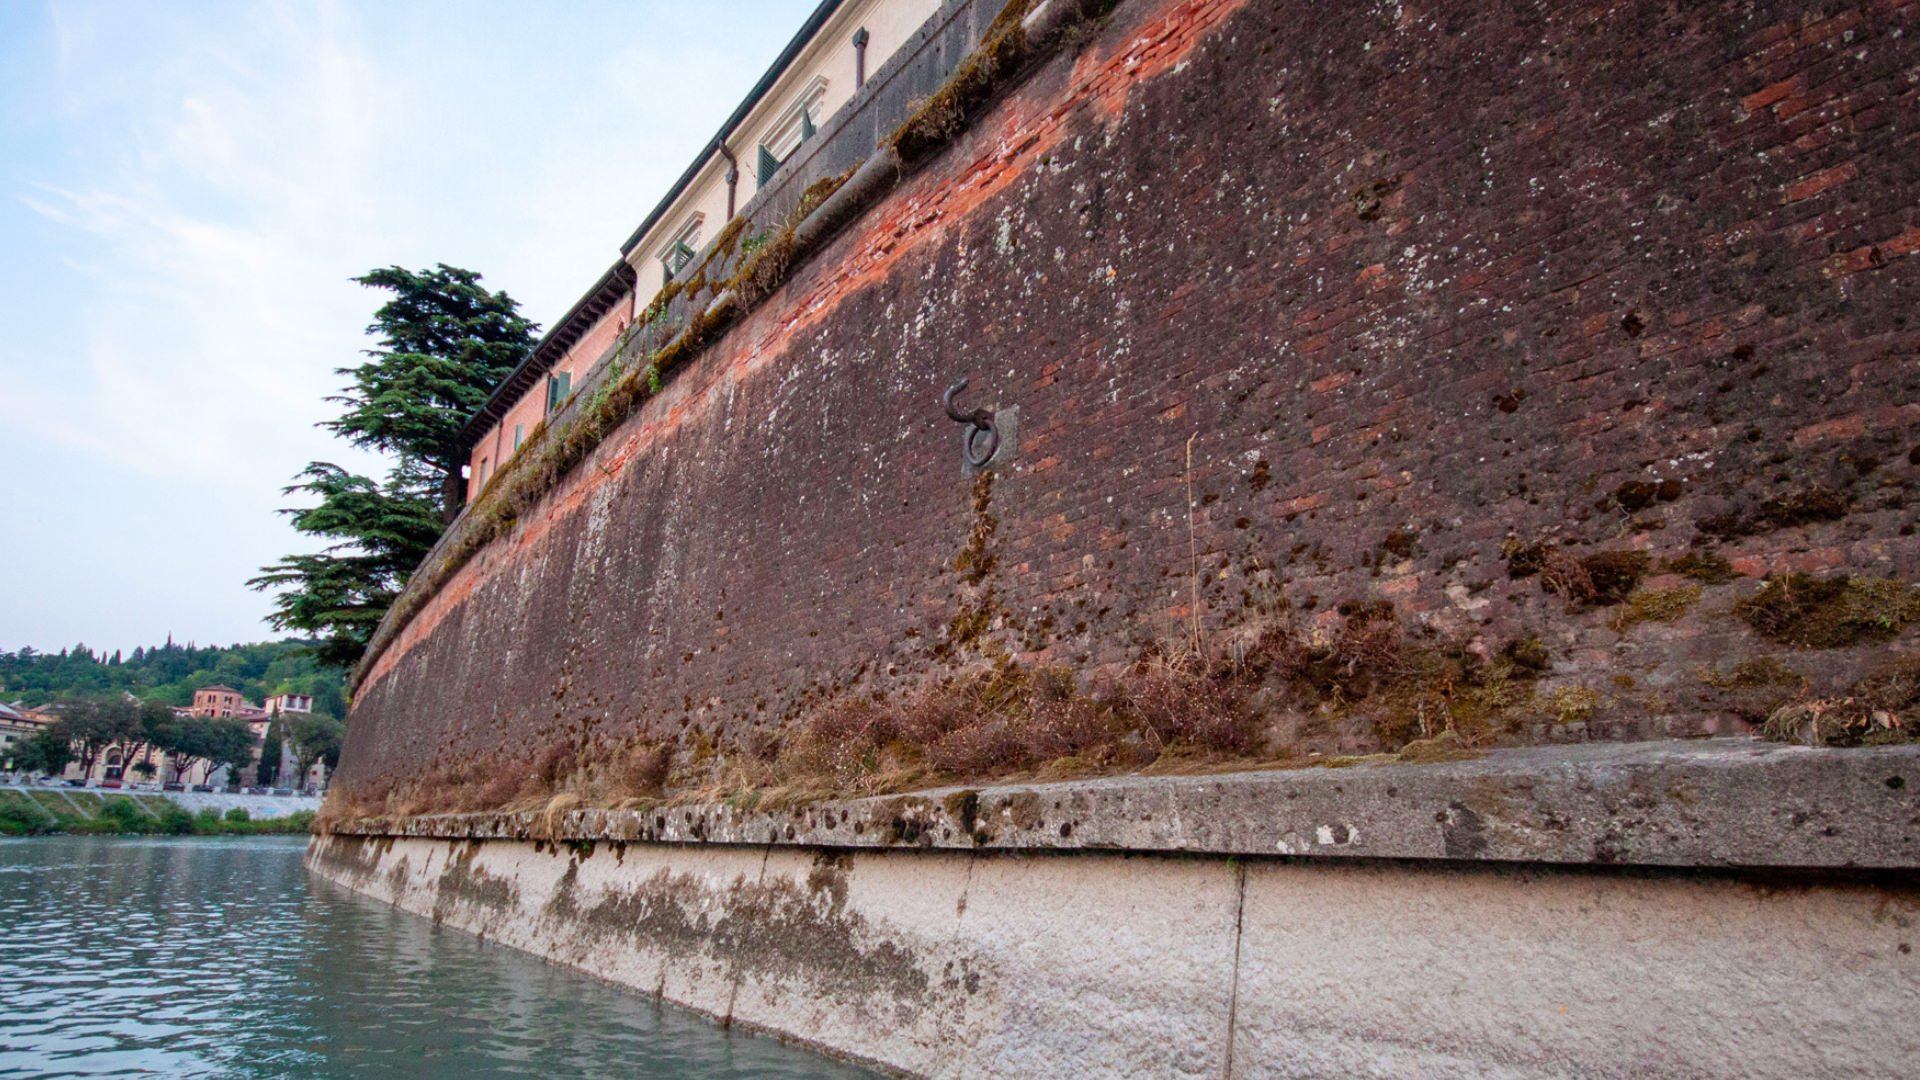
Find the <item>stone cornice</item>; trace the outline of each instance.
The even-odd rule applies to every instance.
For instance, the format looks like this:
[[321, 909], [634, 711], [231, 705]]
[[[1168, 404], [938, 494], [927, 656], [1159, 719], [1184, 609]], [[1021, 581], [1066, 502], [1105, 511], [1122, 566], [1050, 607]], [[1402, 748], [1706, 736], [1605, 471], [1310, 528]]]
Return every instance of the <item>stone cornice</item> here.
[[530, 811], [362, 820], [336, 825], [333, 832], [367, 836], [863, 848], [927, 848], [1025, 852], [1082, 851], [1718, 868], [1913, 869], [1920, 858], [1920, 745], [1818, 750], [1733, 738], [1696, 741], [1568, 745], [1497, 751], [1472, 760], [1419, 764], [1377, 763], [1197, 776], [1133, 776], [1052, 783], [956, 788], [775, 808], [726, 804], [664, 804], [641, 810], [574, 810], [551, 818]]

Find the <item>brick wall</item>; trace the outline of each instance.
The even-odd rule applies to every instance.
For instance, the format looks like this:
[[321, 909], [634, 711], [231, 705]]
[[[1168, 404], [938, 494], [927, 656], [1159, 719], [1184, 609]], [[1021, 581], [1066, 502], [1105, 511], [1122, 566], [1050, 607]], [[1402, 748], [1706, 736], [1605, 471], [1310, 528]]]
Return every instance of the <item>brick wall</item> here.
[[[1574, 739], [1741, 731], [1752, 717], [1718, 673], [1765, 655], [1827, 692], [1915, 639], [1811, 650], [1761, 638], [1730, 609], [1769, 573], [1920, 577], [1909, 499], [1920, 456], [1920, 50], [1916, 4], [1433, 3], [1419, 6], [1128, 0], [1089, 38], [1046, 64], [692, 363], [504, 539], [463, 568], [372, 667], [357, 693], [341, 781], [364, 786], [474, 757], [531, 755], [553, 740], [628, 734], [739, 741], [843, 693], [892, 692], [996, 654], [1093, 673], [1120, 669], [1196, 620], [1210, 638], [1260, 618], [1325, 632], [1383, 600], [1411, 634], [1492, 656], [1511, 642], [1538, 641], [1551, 662], [1540, 689], [1581, 692], [1503, 739]], [[1710, 554], [1738, 573], [1657, 619], [1626, 625], [1627, 591], [1570, 592], [1553, 568], [1638, 551], [1650, 560], [1640, 591], [1693, 587], [1665, 561]], [[1018, 453], [986, 483], [967, 478], [938, 393], [963, 374], [980, 402], [1019, 410]], [[1381, 737], [1363, 716], [1292, 730], [1319, 749], [1371, 749]]]

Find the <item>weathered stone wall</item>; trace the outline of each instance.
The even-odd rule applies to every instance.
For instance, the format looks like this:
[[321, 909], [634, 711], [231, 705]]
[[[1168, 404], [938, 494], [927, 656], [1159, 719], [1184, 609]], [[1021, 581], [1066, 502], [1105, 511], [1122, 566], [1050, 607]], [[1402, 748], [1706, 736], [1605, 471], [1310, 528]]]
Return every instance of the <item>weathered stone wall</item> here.
[[[589, 736], [742, 741], [847, 688], [909, 684], [990, 652], [1089, 671], [1121, 667], [1195, 616], [1209, 633], [1285, 609], [1302, 627], [1327, 629], [1383, 600], [1410, 630], [1488, 654], [1537, 638], [1571, 704], [1518, 738], [1685, 734], [1740, 728], [1737, 689], [1710, 673], [1768, 654], [1820, 692], [1836, 692], [1887, 650], [1913, 648], [1902, 617], [1816, 652], [1760, 636], [1729, 609], [1768, 573], [1920, 577], [1908, 499], [1920, 467], [1919, 265], [1920, 8], [1911, 3], [1321, 4], [1224, 0], [1133, 0], [1039, 69], [680, 372], [507, 536], [462, 568], [381, 655], [358, 689], [340, 781], [360, 786]], [[1019, 412], [1018, 452], [985, 483], [965, 478], [938, 393], [968, 374], [977, 400]], [[1625, 552], [1649, 557], [1639, 588], [1692, 588], [1662, 562], [1711, 551], [1735, 574], [1637, 624], [1618, 618], [1636, 582], [1603, 579]], [[1328, 749], [1380, 744], [1365, 717], [1302, 725], [1291, 736]]]

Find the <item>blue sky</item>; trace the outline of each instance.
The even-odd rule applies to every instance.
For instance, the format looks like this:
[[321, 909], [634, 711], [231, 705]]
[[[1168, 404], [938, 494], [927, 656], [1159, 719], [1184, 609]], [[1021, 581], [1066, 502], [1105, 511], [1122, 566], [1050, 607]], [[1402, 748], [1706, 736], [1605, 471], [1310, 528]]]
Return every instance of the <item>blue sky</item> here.
[[0, 646], [131, 648], [173, 637], [208, 644], [268, 638], [268, 598], [243, 587], [256, 568], [307, 544], [277, 516], [282, 488], [309, 459], [371, 465], [318, 429], [341, 367], [354, 362], [378, 296], [348, 281], [373, 266], [451, 263], [479, 271], [545, 326], [618, 257], [618, 246], [702, 146], [814, 6], [815, 0], [625, 0], [619, 3], [150, 1], [0, 2]]

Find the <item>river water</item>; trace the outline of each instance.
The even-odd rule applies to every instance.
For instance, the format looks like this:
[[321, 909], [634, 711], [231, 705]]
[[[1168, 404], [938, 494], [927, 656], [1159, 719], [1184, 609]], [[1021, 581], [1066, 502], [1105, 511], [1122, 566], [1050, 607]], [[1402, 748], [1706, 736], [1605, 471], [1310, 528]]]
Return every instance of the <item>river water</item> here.
[[705, 1019], [397, 910], [306, 873], [303, 838], [177, 838], [41, 837], [0, 841], [0, 1077], [95, 1076], [483, 1078], [487, 1077], [856, 1078], [870, 1075], [766, 1038], [722, 1030]]

